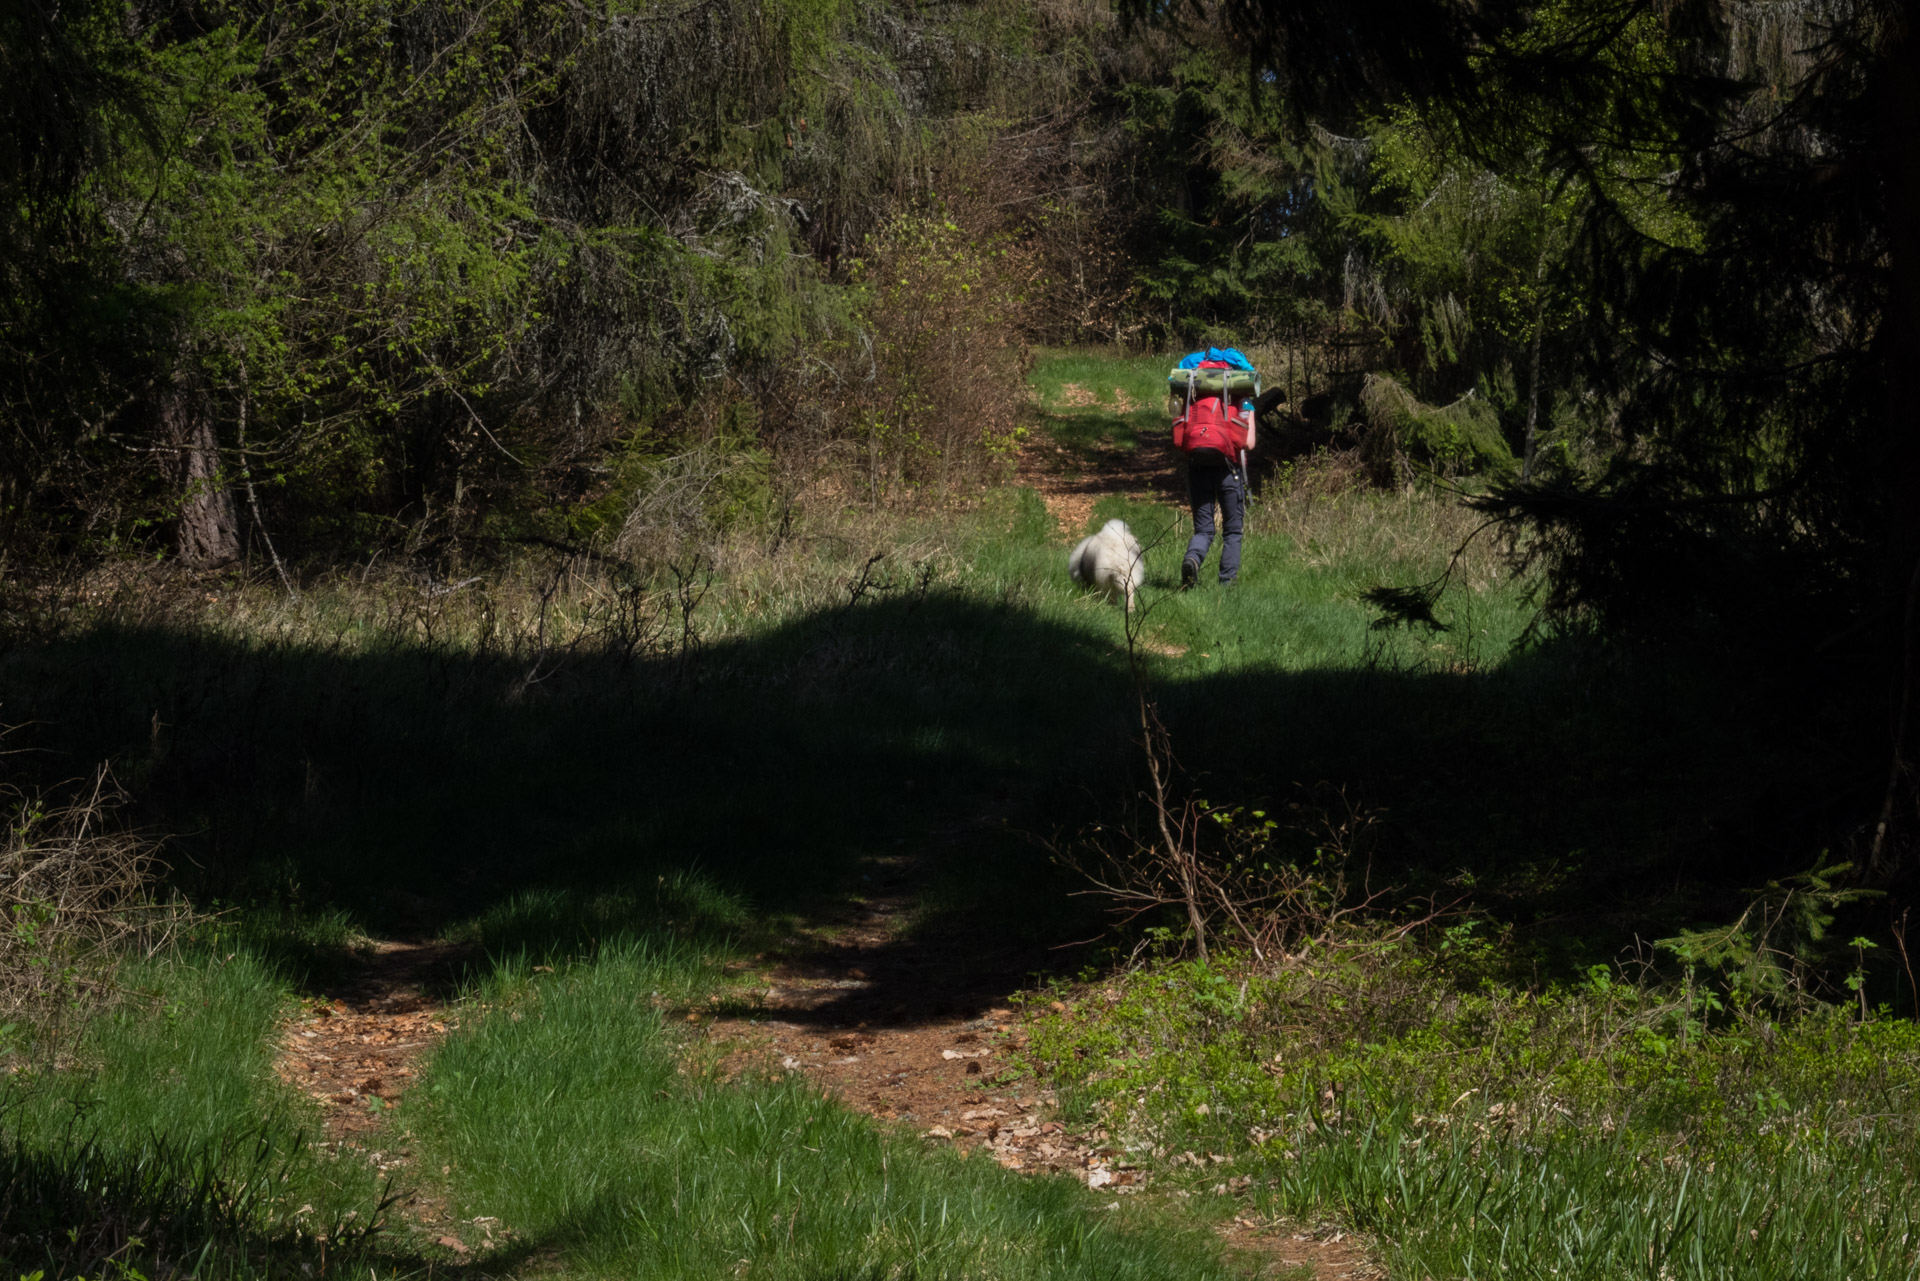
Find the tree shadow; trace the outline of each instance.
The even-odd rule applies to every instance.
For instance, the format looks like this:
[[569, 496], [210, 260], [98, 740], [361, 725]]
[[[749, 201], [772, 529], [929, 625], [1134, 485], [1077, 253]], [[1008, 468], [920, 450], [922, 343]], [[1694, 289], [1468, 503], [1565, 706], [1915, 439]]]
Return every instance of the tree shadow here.
[[[580, 658], [532, 687], [510, 657], [395, 641], [316, 645], [182, 627], [108, 625], [14, 649], [0, 673], [16, 776], [47, 785], [110, 760], [166, 846], [178, 887], [204, 905], [239, 902], [346, 911], [367, 930], [425, 938], [459, 924], [478, 954], [577, 955], [639, 937], [781, 946], [798, 920], [850, 918], [907, 859], [925, 908], [898, 957], [874, 958], [877, 979], [847, 1010], [928, 1016], [1062, 961], [1052, 945], [1100, 933], [1100, 919], [1040, 843], [1120, 815], [1137, 789], [1131, 689], [1115, 627], [1055, 623], [1020, 605], [937, 591], [867, 600], [676, 659]], [[1450, 884], [1542, 940], [1556, 963], [1572, 964], [1696, 913], [1710, 896], [1792, 864], [1829, 839], [1863, 772], [1849, 755], [1847, 711], [1797, 702], [1779, 670], [1755, 698], [1752, 672], [1567, 639], [1470, 673], [1376, 660], [1353, 668], [1196, 674], [1176, 659], [1149, 658], [1155, 694], [1194, 787], [1206, 796], [1310, 818], [1306, 789], [1325, 783], [1384, 818], [1374, 877], [1419, 893]], [[319, 973], [325, 947], [287, 948], [287, 965]], [[915, 960], [936, 939], [944, 962]]]
[[470, 1263], [425, 1251], [385, 1231], [382, 1204], [359, 1205], [352, 1216], [313, 1221], [294, 1216], [272, 1196], [290, 1158], [265, 1134], [242, 1134], [193, 1148], [156, 1138], [136, 1152], [99, 1145], [76, 1127], [50, 1145], [36, 1146], [11, 1137], [0, 1143], [0, 1266], [19, 1276], [143, 1276], [250, 1277], [280, 1275], [482, 1276], [515, 1275], [520, 1264], [548, 1249], [547, 1243], [517, 1241]]

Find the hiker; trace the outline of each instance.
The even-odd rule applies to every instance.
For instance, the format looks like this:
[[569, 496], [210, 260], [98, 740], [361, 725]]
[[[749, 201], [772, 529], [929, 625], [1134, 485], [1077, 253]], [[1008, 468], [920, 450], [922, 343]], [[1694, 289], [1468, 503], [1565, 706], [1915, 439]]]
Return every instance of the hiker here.
[[1214, 540], [1216, 507], [1223, 536], [1219, 567], [1219, 583], [1229, 585], [1236, 581], [1240, 563], [1246, 485], [1245, 458], [1256, 442], [1257, 417], [1286, 399], [1278, 387], [1255, 396], [1257, 382], [1252, 365], [1238, 349], [1212, 346], [1185, 356], [1169, 378], [1170, 393], [1182, 402], [1174, 427], [1174, 442], [1186, 456], [1194, 533], [1182, 562], [1181, 589], [1194, 587]]

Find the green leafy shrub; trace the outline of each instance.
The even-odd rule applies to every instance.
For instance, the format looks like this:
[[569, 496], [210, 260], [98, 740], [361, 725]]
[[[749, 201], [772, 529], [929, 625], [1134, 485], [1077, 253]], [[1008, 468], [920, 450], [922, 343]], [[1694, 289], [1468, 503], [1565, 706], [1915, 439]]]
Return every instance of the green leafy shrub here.
[[1502, 433], [1498, 411], [1488, 402], [1472, 392], [1445, 406], [1422, 404], [1398, 381], [1379, 375], [1369, 375], [1361, 390], [1361, 405], [1377, 439], [1374, 450], [1389, 449], [1432, 469], [1452, 474], [1510, 471], [1517, 463]]

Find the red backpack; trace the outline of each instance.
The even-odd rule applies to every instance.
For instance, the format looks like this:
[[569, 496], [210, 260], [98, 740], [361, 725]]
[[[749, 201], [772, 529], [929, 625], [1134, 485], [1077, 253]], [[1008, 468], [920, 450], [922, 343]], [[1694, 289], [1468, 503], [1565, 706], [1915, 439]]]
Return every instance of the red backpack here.
[[[1173, 423], [1173, 441], [1176, 447], [1186, 453], [1191, 461], [1206, 464], [1236, 465], [1248, 445], [1247, 417], [1231, 406], [1223, 396], [1190, 393], [1184, 412]], [[1228, 370], [1226, 364], [1207, 362], [1198, 366], [1202, 370]]]

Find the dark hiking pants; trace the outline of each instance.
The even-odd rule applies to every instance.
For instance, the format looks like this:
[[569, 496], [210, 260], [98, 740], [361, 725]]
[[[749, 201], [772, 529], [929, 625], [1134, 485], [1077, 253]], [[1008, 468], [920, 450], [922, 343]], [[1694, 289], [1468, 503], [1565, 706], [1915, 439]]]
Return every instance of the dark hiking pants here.
[[1219, 581], [1224, 584], [1233, 582], [1239, 570], [1243, 525], [1243, 481], [1236, 469], [1223, 465], [1206, 466], [1191, 463], [1189, 470], [1189, 487], [1194, 533], [1184, 558], [1198, 566], [1204, 563], [1213, 541], [1215, 532], [1214, 507], [1219, 506], [1224, 536], [1219, 565]]

